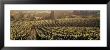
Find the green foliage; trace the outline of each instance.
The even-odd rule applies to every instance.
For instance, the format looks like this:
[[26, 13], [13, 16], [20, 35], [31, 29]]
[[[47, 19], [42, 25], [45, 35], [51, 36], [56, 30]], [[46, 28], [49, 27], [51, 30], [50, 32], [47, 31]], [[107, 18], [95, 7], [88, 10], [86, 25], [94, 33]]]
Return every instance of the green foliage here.
[[100, 31], [99, 23], [100, 25], [99, 21], [100, 22], [99, 18], [67, 18], [63, 19], [51, 20], [46, 20], [34, 21], [36, 20], [32, 21], [11, 21], [11, 39], [14, 40], [99, 40], [100, 38], [100, 33], [99, 35]]

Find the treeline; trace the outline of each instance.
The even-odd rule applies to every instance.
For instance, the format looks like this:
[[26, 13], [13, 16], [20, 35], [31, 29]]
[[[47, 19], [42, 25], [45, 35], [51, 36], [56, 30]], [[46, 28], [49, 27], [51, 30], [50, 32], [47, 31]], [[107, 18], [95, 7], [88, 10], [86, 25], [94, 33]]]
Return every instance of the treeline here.
[[99, 17], [100, 15], [100, 11], [98, 10], [73, 10], [75, 11], [71, 10], [53, 10], [43, 11], [42, 9], [41, 13], [39, 9], [39, 11], [32, 10], [34, 11], [30, 10], [11, 10], [10, 15], [11, 13], [10, 17], [11, 15], [11, 21], [25, 20], [39, 20], [52, 19], [52, 20], [55, 19], [68, 18], [82, 18], [95, 17]]

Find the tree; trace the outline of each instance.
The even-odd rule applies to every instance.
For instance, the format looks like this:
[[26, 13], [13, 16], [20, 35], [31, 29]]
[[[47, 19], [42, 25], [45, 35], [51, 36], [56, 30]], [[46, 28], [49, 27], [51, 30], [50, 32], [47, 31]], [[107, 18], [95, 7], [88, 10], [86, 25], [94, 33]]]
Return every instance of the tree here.
[[53, 19], [51, 20], [55, 19], [54, 14], [54, 10], [51, 10], [50, 17], [50, 19]]

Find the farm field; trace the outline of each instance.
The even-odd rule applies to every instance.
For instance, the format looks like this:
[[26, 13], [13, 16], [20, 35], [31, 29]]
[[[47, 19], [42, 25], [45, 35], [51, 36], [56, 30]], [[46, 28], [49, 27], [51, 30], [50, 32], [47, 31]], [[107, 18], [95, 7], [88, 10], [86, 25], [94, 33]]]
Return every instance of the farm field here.
[[[40, 20], [33, 18], [26, 18], [28, 17], [23, 18], [25, 16], [20, 17], [22, 18], [18, 18], [16, 20], [16, 14], [13, 19], [11, 15], [11, 17], [12, 21], [11, 19], [10, 26], [11, 24], [10, 29], [11, 29], [10, 32], [10, 39], [13, 40], [100, 40], [100, 17], [91, 17], [87, 16], [83, 18], [84, 17], [78, 16], [78, 17], [76, 16], [72, 18], [73, 17], [65, 17], [64, 15], [64, 18], [52, 18], [48, 17], [51, 19], [43, 18], [45, 19], [38, 19]], [[56, 17], [52, 15], [52, 14], [50, 15], [54, 17]]]
[[[59, 22], [45, 20], [39, 21], [21, 21], [23, 22], [19, 21], [17, 22], [12, 25], [11, 26], [11, 34], [12, 32], [11, 37], [12, 35], [11, 39], [19, 40], [20, 39], [24, 40], [28, 39], [45, 40], [45, 39], [48, 40], [52, 40], [56, 39], [57, 40], [61, 40], [65, 39], [68, 40], [72, 40], [73, 37], [73, 40], [82, 40], [86, 39], [85, 40], [89, 39], [94, 40], [98, 40], [100, 36], [99, 35], [100, 31], [99, 31], [100, 29], [98, 23], [99, 25], [99, 20], [97, 19], [98, 20], [94, 19], [74, 19], [67, 21], [69, 20], [59, 19], [63, 21], [56, 20], [59, 21]], [[82, 21], [79, 21], [80, 20]], [[36, 37], [37, 36], [39, 37]], [[58, 38], [55, 38], [56, 37]], [[61, 37], [63, 38], [60, 38]]]

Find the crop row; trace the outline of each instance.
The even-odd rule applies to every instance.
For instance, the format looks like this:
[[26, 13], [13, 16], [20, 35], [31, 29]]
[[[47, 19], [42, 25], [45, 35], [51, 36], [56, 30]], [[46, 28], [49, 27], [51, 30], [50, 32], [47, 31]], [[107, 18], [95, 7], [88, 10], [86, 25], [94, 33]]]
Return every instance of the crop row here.
[[28, 27], [22, 28], [24, 27], [19, 27], [22, 29], [20, 29], [15, 26], [14, 26], [11, 31], [11, 39], [15, 40], [13, 39], [18, 40], [35, 40], [33, 39], [38, 40], [99, 40], [100, 38], [100, 28], [98, 27], [39, 27], [31, 28], [29, 29]]

